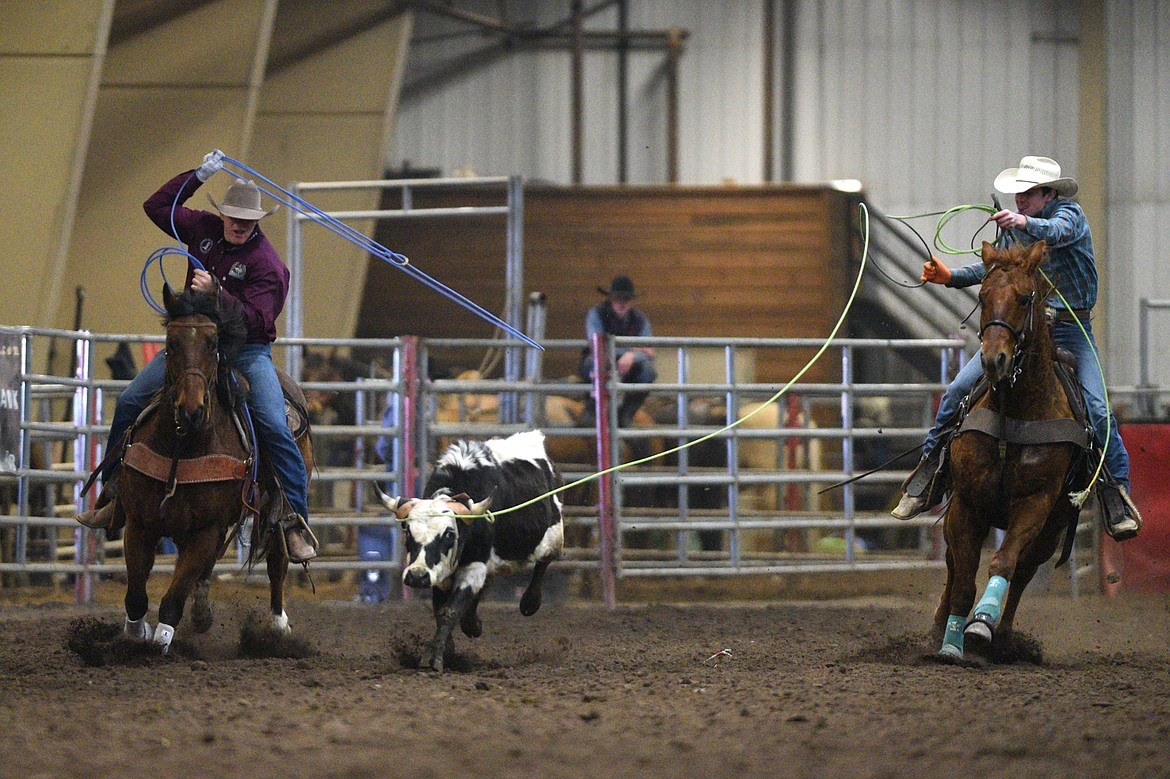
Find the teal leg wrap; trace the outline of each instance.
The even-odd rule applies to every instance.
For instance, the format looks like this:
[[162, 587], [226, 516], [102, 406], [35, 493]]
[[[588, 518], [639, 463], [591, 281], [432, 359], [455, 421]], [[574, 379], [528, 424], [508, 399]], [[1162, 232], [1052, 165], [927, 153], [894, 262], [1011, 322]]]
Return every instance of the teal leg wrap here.
[[960, 658], [964, 656], [964, 630], [966, 623], [966, 617], [959, 615], [949, 615], [942, 644], [938, 655]]
[[994, 622], [998, 622], [1001, 615], [1002, 602], [1008, 586], [1008, 581], [1000, 576], [992, 576], [989, 580], [983, 596], [977, 604], [974, 613], [988, 615]]

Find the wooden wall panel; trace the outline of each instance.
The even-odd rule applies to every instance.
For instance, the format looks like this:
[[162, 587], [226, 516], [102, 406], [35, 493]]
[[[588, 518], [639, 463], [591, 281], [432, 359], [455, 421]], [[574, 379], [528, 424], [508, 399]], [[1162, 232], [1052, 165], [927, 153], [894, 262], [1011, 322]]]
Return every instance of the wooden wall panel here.
[[[531, 185], [525, 188], [524, 291], [542, 291], [548, 296], [547, 338], [584, 338], [584, 312], [601, 299], [597, 289], [622, 272], [632, 276], [641, 296], [638, 304], [650, 315], [656, 335], [708, 337], [824, 337], [831, 331], [848, 294], [848, 195], [823, 187], [552, 187]], [[501, 217], [454, 220], [405, 220], [384, 224], [378, 240], [392, 249], [407, 254], [418, 267], [496, 313], [502, 311], [504, 294], [505, 226]], [[437, 337], [490, 337], [490, 326], [378, 259], [370, 267], [357, 336], [413, 335]], [[780, 360], [775, 354], [756, 361], [758, 380], [784, 382], [804, 364], [811, 352]], [[502, 195], [470, 191], [429, 201], [416, 192], [414, 206], [502, 203]], [[563, 375], [573, 369], [564, 359], [550, 355], [545, 375]], [[808, 376], [812, 379], [836, 375], [836, 365], [829, 360]]]

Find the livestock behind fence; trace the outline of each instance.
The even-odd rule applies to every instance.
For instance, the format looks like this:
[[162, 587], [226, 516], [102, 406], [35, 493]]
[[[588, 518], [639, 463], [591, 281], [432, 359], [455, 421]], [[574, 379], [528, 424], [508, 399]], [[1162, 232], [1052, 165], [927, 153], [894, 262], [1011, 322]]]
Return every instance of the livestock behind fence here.
[[[442, 447], [455, 438], [482, 439], [540, 427], [565, 482], [566, 553], [553, 570], [603, 579], [887, 570], [941, 565], [940, 543], [933, 515], [899, 523], [885, 513], [916, 455], [858, 481], [831, 488], [918, 444], [931, 420], [936, 397], [959, 359], [961, 342], [949, 339], [908, 341], [841, 339], [823, 357], [834, 380], [794, 384], [778, 398], [779, 385], [754, 381], [754, 363], [773, 350], [811, 352], [821, 344], [807, 339], [620, 339], [621, 343], [654, 345], [661, 376], [630, 426], [620, 427], [610, 404], [596, 422], [587, 411], [595, 406], [594, 387], [575, 376], [540, 376], [537, 361], [519, 381], [491, 378], [491, 354], [520, 344], [487, 339], [406, 339], [293, 339], [278, 341], [278, 348], [308, 352], [302, 383], [317, 409], [313, 434], [321, 454], [311, 488], [312, 524], [324, 545], [312, 568], [334, 579], [371, 576], [393, 591], [401, 569], [397, 521], [383, 509], [373, 485], [391, 494], [416, 495]], [[87, 599], [94, 576], [122, 571], [120, 541], [80, 528], [71, 517], [95, 497], [79, 495], [82, 481], [102, 457], [114, 400], [127, 381], [101, 378], [96, 353], [122, 343], [151, 347], [159, 338], [20, 328], [6, 330], [18, 354], [19, 458], [8, 480], [11, 506], [0, 520], [4, 542], [0, 570], [6, 583], [59, 582], [72, 575], [79, 601]], [[73, 375], [38, 374], [33, 367], [53, 337], [73, 345]], [[1093, 532], [1084, 532], [1074, 578], [1092, 567]], [[548, 353], [589, 348], [584, 340], [543, 341]], [[220, 561], [220, 573], [239, 573], [244, 549]], [[599, 389], [606, 400], [630, 387], [608, 379]], [[933, 355], [936, 376], [915, 372], [922, 355]], [[173, 561], [163, 548], [158, 568], [164, 572]], [[602, 342], [602, 359], [612, 359], [613, 342]]]

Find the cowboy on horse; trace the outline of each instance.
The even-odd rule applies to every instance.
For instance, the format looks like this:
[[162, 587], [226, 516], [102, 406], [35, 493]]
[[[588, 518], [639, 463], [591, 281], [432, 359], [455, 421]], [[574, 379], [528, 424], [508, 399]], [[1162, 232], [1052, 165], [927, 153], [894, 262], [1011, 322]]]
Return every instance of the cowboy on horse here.
[[[1099, 447], [1104, 444], [1105, 475], [1098, 484], [1105, 530], [1119, 542], [1136, 536], [1143, 520], [1130, 496], [1130, 460], [1108, 404], [1091, 323], [1091, 313], [1099, 291], [1092, 236], [1082, 207], [1071, 198], [1079, 191], [1076, 179], [1061, 176], [1060, 164], [1044, 156], [1024, 156], [1018, 167], [1005, 169], [995, 178], [994, 187], [1001, 193], [1014, 195], [1017, 211], [1002, 209], [988, 217], [1002, 230], [996, 247], [1027, 246], [1042, 240], [1048, 244], [1048, 258], [1041, 267], [1054, 286], [1045, 303], [1055, 344], [1075, 357], [1077, 377], [1083, 389], [1088, 419]], [[920, 463], [903, 485], [903, 496], [891, 515], [900, 519], [910, 519], [940, 501], [947, 487], [942, 469], [946, 438], [954, 432], [960, 408], [984, 374], [979, 352], [974, 355], [949, 385], [939, 405], [934, 425], [927, 435]], [[951, 270], [934, 256], [923, 265], [922, 280], [953, 287], [965, 287], [981, 283], [987, 270], [982, 261]]]
[[[287, 423], [284, 396], [270, 349], [276, 337], [275, 322], [284, 305], [289, 286], [290, 272], [260, 228], [259, 221], [274, 211], [261, 208], [261, 193], [255, 182], [236, 179], [227, 189], [221, 206], [209, 198], [219, 213], [189, 209], [182, 206], [224, 163], [224, 153], [218, 150], [206, 154], [200, 167], [173, 177], [143, 203], [146, 214], [161, 229], [168, 232], [172, 226], [195, 260], [188, 269], [185, 287], [242, 308], [247, 334], [230, 366], [244, 376], [250, 387], [247, 399], [260, 450], [269, 462], [292, 510], [281, 520], [289, 561], [303, 564], [318, 555], [308, 528], [307, 477], [304, 462]], [[165, 382], [166, 350], [161, 350], [118, 397], [109, 439], [114, 450]], [[126, 522], [117, 499], [121, 460], [115, 456], [102, 466], [103, 489], [95, 508], [76, 517], [86, 527], [116, 530]]]

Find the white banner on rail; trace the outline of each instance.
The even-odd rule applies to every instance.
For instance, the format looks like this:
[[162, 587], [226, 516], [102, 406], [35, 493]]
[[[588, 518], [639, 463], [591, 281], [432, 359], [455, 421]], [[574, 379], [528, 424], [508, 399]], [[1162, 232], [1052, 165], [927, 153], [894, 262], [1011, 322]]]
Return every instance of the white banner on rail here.
[[21, 421], [20, 408], [21, 340], [20, 334], [0, 332], [0, 472], [15, 472], [19, 466], [20, 456], [20, 425]]

